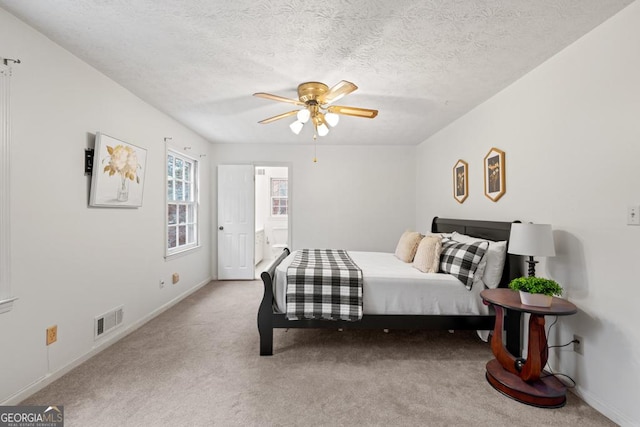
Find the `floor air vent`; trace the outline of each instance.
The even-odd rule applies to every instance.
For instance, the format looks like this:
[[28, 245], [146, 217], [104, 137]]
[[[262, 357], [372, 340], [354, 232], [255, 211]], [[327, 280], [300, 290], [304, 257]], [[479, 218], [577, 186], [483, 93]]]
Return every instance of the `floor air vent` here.
[[105, 334], [109, 332], [121, 324], [123, 320], [123, 307], [121, 306], [110, 311], [95, 318], [94, 325], [94, 339], [97, 339]]

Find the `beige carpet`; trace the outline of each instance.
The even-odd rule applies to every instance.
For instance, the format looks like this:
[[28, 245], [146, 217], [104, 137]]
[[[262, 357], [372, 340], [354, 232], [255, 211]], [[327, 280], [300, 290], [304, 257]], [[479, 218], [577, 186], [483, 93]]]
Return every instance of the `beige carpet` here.
[[274, 356], [260, 358], [256, 322], [257, 309], [262, 295], [262, 282], [213, 282], [27, 400], [23, 404], [64, 404], [66, 426], [355, 426], [392, 425], [396, 426], [503, 425], [533, 426], [546, 425], [596, 426], [615, 425], [571, 393], [564, 408], [551, 410], [531, 407], [511, 400], [493, 389], [484, 378], [484, 365], [492, 357], [489, 345], [480, 341], [473, 332], [419, 331], [384, 331], [276, 330], [274, 334]]

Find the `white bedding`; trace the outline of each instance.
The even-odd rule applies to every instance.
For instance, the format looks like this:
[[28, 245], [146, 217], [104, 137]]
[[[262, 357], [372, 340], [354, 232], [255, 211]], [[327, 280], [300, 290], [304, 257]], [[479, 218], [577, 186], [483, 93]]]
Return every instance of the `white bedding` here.
[[[391, 253], [348, 251], [350, 256], [363, 272], [363, 314], [430, 315], [489, 315], [489, 307], [484, 305], [479, 295], [483, 288], [476, 284], [470, 292], [458, 279], [450, 275], [439, 273], [422, 273], [410, 264], [402, 262]], [[274, 290], [276, 306], [280, 312], [286, 312], [286, 272], [295, 252], [290, 255], [276, 268]]]

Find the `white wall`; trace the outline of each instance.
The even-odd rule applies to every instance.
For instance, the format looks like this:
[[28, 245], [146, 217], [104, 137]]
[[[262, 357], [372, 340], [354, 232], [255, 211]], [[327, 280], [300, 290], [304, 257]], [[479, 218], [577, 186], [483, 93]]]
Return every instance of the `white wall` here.
[[[124, 304], [124, 324], [115, 335], [121, 335], [210, 278], [210, 228], [207, 221], [203, 221], [202, 248], [188, 255], [168, 261], [164, 260], [165, 170], [165, 137], [172, 137], [176, 147], [192, 146], [188, 154], [208, 154], [210, 144], [149, 105], [0, 8], [1, 56], [22, 59], [22, 64], [15, 66], [12, 81], [13, 139], [11, 161], [12, 175], [11, 223], [12, 239], [12, 290], [19, 298], [11, 312], [0, 315], [0, 402], [12, 405], [98, 350], [115, 336], [93, 341], [93, 317]], [[148, 150], [143, 205], [140, 209], [88, 208], [89, 179], [84, 176], [83, 157], [97, 130]], [[210, 218], [210, 171], [208, 161], [201, 166], [202, 218]], [[45, 347], [45, 329], [52, 325], [58, 325], [58, 343]], [[173, 272], [180, 272], [181, 282], [172, 286], [170, 278]], [[161, 278], [167, 283], [163, 289], [158, 286]]]
[[[570, 348], [556, 352], [552, 360], [556, 369], [572, 376], [577, 382], [577, 391], [586, 401], [616, 422], [625, 425], [640, 425], [640, 335], [638, 309], [640, 290], [637, 265], [640, 259], [640, 227], [626, 226], [626, 212], [628, 204], [640, 204], [640, 42], [640, 2], [636, 2], [511, 86], [419, 146], [417, 166], [417, 224], [424, 229], [433, 215], [494, 220], [520, 220], [552, 224], [555, 230], [557, 256], [538, 268], [538, 274], [558, 280], [566, 289], [566, 297], [579, 307], [579, 314], [561, 319], [550, 340], [566, 344], [575, 333], [584, 337], [584, 356], [576, 355]], [[496, 204], [483, 196], [482, 164], [484, 156], [492, 146], [506, 151], [507, 193]], [[470, 170], [470, 197], [460, 206], [452, 197], [452, 168], [459, 157], [468, 161]]]
[[[262, 165], [275, 162], [290, 164], [289, 174], [290, 210], [292, 217], [290, 246], [294, 249], [311, 247], [379, 251], [393, 251], [402, 232], [415, 224], [415, 147], [367, 146], [339, 146], [318, 144], [317, 151], [318, 163], [313, 163], [314, 153], [313, 145], [301, 141], [301, 145], [242, 145], [217, 144], [213, 146], [212, 169], [221, 164], [255, 164]], [[217, 252], [214, 243], [212, 262], [216, 272]], [[217, 200], [217, 190], [214, 182], [212, 197]], [[215, 224], [217, 214], [213, 212]]]

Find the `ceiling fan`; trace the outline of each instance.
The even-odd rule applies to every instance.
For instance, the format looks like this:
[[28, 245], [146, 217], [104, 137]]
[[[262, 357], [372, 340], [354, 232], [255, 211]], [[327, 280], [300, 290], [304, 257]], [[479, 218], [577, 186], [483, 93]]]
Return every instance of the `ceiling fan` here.
[[305, 108], [298, 110], [294, 110], [259, 121], [258, 123], [265, 124], [288, 117], [296, 115], [298, 119], [289, 126], [295, 134], [299, 134], [305, 123], [311, 120], [318, 136], [326, 136], [330, 130], [328, 126], [335, 127], [338, 123], [340, 115], [354, 116], [373, 119], [379, 114], [377, 110], [354, 107], [331, 105], [336, 101], [356, 90], [357, 86], [350, 82], [343, 80], [330, 88], [326, 84], [318, 82], [306, 82], [299, 85], [297, 90], [299, 99], [288, 98], [261, 92], [253, 94], [254, 96], [272, 100], [294, 104]]

